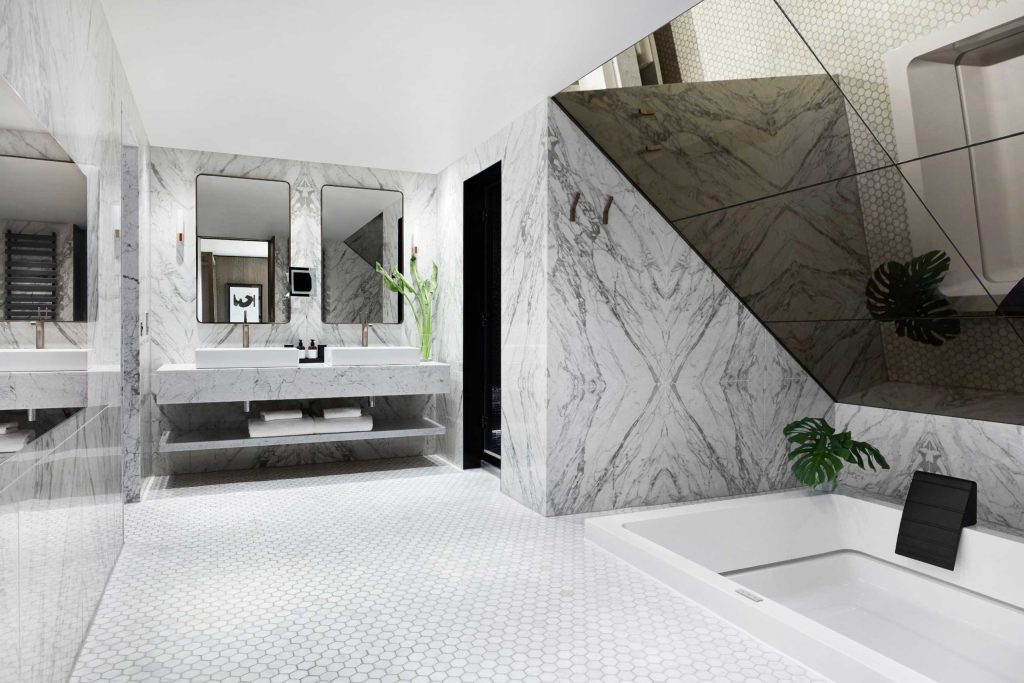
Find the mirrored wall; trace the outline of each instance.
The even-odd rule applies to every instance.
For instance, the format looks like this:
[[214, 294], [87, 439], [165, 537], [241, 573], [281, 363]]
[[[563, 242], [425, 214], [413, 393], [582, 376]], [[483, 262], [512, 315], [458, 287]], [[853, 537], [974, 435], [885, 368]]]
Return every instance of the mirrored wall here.
[[3, 320], [83, 321], [87, 319], [88, 284], [87, 209], [86, 177], [39, 121], [30, 113], [16, 93], [0, 78], [0, 238], [0, 314]]
[[837, 400], [857, 404], [1024, 424], [1024, 204], [1019, 181], [1024, 164], [1024, 3], [987, 0], [961, 7], [931, 0], [874, 0], [866, 5], [788, 0], [705, 0], [559, 94], [555, 101], [595, 140], [807, 371]]

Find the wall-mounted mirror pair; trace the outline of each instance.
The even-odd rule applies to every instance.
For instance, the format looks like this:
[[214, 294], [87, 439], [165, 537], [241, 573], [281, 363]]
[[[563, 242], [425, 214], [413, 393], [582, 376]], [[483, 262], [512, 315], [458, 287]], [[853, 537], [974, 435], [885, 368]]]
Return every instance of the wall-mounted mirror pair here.
[[87, 317], [88, 285], [87, 248], [87, 181], [84, 174], [4, 80], [0, 79], [0, 233], [0, 320], [86, 321]]
[[403, 197], [402, 192], [351, 187], [323, 186], [321, 196], [321, 262], [317, 264], [290, 264], [291, 240], [290, 184], [283, 181], [230, 177], [204, 174], [197, 177], [197, 282], [197, 320], [202, 323], [286, 323], [290, 317], [290, 265], [307, 267], [322, 280], [319, 291], [322, 321], [328, 324], [401, 323], [403, 314], [401, 295], [387, 291], [374, 265], [379, 262], [389, 271], [403, 262]]

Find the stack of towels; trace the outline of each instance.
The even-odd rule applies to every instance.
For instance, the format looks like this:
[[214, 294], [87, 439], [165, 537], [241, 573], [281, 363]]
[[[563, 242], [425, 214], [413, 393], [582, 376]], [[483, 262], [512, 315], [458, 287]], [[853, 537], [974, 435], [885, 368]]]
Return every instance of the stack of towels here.
[[31, 441], [35, 434], [34, 430], [28, 429], [19, 430], [18, 422], [14, 421], [0, 423], [0, 453], [10, 453], [17, 452], [23, 449], [26, 444]]
[[248, 421], [250, 438], [305, 435], [315, 434], [312, 418], [305, 416], [300, 409], [264, 411], [260, 417]]
[[362, 414], [362, 410], [358, 405], [324, 409], [322, 417], [311, 417], [306, 415], [299, 409], [277, 410], [265, 411], [258, 419], [250, 419], [248, 423], [250, 437], [254, 438], [370, 431], [374, 428], [372, 416]]
[[357, 406], [345, 406], [341, 407], [324, 408], [322, 417], [314, 417], [315, 433], [320, 434], [371, 431], [373, 427], [373, 416], [363, 414], [361, 407]]

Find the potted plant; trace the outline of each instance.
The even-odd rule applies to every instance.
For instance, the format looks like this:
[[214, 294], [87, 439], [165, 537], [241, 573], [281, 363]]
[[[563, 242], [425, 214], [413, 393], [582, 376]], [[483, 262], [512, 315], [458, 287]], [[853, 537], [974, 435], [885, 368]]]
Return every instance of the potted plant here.
[[888, 464], [877, 448], [867, 443], [853, 440], [850, 431], [838, 433], [825, 419], [807, 417], [789, 424], [783, 429], [786, 439], [795, 446], [788, 454], [794, 476], [802, 483], [810, 487], [828, 487], [830, 491], [836, 488], [838, 475], [845, 465], [855, 465], [862, 469], [890, 469]]
[[430, 359], [432, 338], [432, 310], [433, 298], [438, 286], [438, 277], [439, 273], [437, 263], [433, 262], [431, 277], [427, 279], [422, 278], [418, 272], [417, 261], [418, 249], [414, 247], [410, 262], [411, 283], [400, 271], [396, 265], [390, 275], [378, 261], [375, 268], [382, 276], [388, 290], [404, 297], [412, 312], [417, 326], [421, 359], [425, 361]]

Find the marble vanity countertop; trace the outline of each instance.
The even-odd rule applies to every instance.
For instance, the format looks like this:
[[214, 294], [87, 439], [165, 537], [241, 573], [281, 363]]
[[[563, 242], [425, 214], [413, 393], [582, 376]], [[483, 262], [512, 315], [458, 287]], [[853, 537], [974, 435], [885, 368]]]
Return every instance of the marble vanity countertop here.
[[156, 396], [158, 404], [178, 404], [295, 399], [436, 394], [448, 393], [450, 383], [450, 366], [445, 363], [429, 361], [413, 365], [334, 366], [320, 364], [304, 364], [297, 368], [237, 368], [199, 369], [193, 364], [168, 364], [158, 368]]
[[90, 405], [105, 405], [119, 402], [120, 371], [116, 366], [95, 366], [86, 371], [0, 371], [0, 410], [13, 410], [84, 407]]

